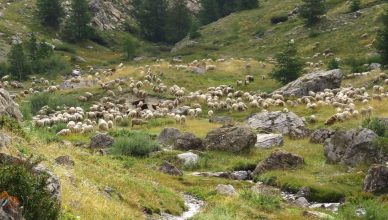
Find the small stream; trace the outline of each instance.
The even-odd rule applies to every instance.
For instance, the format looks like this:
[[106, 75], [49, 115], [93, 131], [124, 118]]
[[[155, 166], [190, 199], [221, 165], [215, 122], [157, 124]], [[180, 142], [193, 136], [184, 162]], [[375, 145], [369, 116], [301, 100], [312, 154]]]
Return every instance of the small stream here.
[[184, 194], [183, 197], [187, 210], [180, 215], [181, 216], [176, 216], [166, 213], [161, 213], [161, 217], [160, 220], [186, 220], [191, 218], [200, 212], [200, 210], [204, 205], [205, 204], [204, 201], [198, 199], [190, 195], [186, 194]]

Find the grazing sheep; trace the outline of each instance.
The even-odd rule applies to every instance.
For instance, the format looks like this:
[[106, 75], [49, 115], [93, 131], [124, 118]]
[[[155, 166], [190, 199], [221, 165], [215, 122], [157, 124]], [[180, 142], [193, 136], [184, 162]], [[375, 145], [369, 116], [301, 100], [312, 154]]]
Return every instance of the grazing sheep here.
[[109, 127], [107, 122], [103, 119], [99, 119], [98, 124], [98, 126], [99, 130], [104, 131], [108, 131]]
[[71, 130], [69, 129], [63, 129], [56, 134], [58, 136], [67, 136], [71, 134]]
[[139, 119], [135, 118], [131, 120], [132, 127], [134, 127], [136, 125], [142, 126], [143, 125], [148, 123], [148, 122], [141, 119]]
[[214, 115], [214, 112], [211, 110], [208, 111], [208, 116], [211, 117]]

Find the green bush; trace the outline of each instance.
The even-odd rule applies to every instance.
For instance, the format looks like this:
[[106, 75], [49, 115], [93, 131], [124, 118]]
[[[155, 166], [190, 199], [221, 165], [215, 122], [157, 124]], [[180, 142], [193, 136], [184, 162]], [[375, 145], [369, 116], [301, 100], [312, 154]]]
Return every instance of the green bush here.
[[42, 93], [37, 95], [31, 96], [31, 97], [29, 101], [30, 105], [30, 110], [33, 115], [36, 115], [39, 110], [41, 110], [42, 107], [48, 105], [49, 100], [50, 96], [48, 93]]
[[37, 69], [38, 72], [46, 75], [52, 78], [58, 75], [64, 75], [70, 73], [72, 68], [70, 64], [62, 57], [58, 55], [54, 55], [39, 61], [38, 70]]
[[275, 16], [271, 17], [271, 22], [272, 24], [276, 24], [288, 21], [288, 16], [286, 15], [277, 15], [279, 16]]
[[386, 127], [384, 122], [381, 119], [377, 118], [368, 118], [362, 121], [362, 127], [367, 128], [375, 132], [377, 135], [382, 137], [385, 136], [386, 131]]
[[339, 63], [335, 58], [334, 58], [330, 60], [328, 64], [328, 70], [340, 69], [338, 68], [340, 68]]
[[361, 0], [351, 0], [350, 4], [349, 8], [350, 6], [350, 11], [352, 12], [356, 12], [356, 11], [360, 10], [361, 6]]
[[17, 134], [22, 137], [27, 138], [27, 136], [25, 132], [22, 128], [18, 121], [15, 119], [8, 116], [2, 115], [4, 116], [0, 116], [0, 129], [6, 129], [16, 134]]
[[72, 45], [71, 45], [67, 43], [62, 43], [58, 44], [55, 44], [55, 50], [57, 51], [61, 51], [75, 54], [76, 52], [75, 46], [74, 48]]
[[122, 136], [115, 139], [115, 142], [112, 148], [112, 153], [114, 154], [130, 156], [138, 156], [143, 157], [147, 156], [152, 152], [159, 150], [159, 146], [157, 142], [151, 139], [151, 138], [148, 134], [139, 132], [135, 132], [137, 133], [133, 133], [130, 137], [126, 136]]
[[375, 142], [376, 147], [385, 153], [388, 154], [388, 137], [378, 137]]
[[352, 73], [356, 73], [368, 71], [368, 67], [364, 65], [367, 61], [365, 59], [361, 59], [349, 58], [350, 59], [346, 60], [346, 64], [348, 64], [350, 68]]
[[279, 209], [281, 204], [281, 200], [280, 197], [272, 195], [261, 194], [255, 193], [249, 190], [244, 190], [240, 195], [242, 198], [248, 201], [254, 206], [259, 209], [265, 210], [269, 211]]
[[53, 220], [58, 219], [60, 212], [60, 205], [52, 199], [46, 188], [46, 183], [47, 177], [42, 175], [38, 176], [33, 174], [26, 165], [4, 165], [0, 167], [0, 193], [5, 191], [9, 194], [18, 198], [23, 206], [22, 212], [24, 217], [28, 220]]
[[30, 110], [33, 115], [36, 115], [39, 110], [43, 107], [47, 105], [48, 106], [52, 109], [56, 109], [57, 106], [61, 107], [65, 106], [69, 107], [73, 107], [80, 106], [79, 100], [72, 96], [67, 96], [55, 94], [41, 93], [37, 95], [35, 95], [30, 97], [29, 101], [30, 105]]
[[[363, 199], [359, 198], [357, 199], [353, 199], [349, 201], [339, 208], [337, 219], [342, 220], [354, 219], [377, 220], [386, 220], [388, 215], [388, 205], [385, 203], [372, 199]], [[362, 209], [365, 211], [365, 215], [361, 215], [361, 216], [357, 214], [357, 210], [359, 210]]]

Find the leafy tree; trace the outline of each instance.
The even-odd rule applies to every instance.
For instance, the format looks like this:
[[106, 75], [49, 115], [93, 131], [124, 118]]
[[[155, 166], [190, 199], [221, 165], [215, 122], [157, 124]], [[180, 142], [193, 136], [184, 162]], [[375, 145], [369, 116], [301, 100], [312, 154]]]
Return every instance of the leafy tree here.
[[303, 63], [297, 55], [297, 51], [296, 46], [291, 41], [287, 46], [287, 48], [282, 52], [276, 55], [277, 64], [271, 74], [271, 77], [276, 80], [282, 83], [282, 84], [286, 84], [297, 79], [300, 75], [303, 67]]
[[31, 74], [31, 70], [27, 57], [21, 44], [14, 44], [11, 49], [8, 55], [8, 59], [9, 71], [12, 75], [14, 78], [18, 78], [20, 81], [25, 79]]
[[132, 59], [135, 55], [137, 47], [135, 40], [131, 37], [128, 37], [124, 42], [123, 49], [126, 55], [126, 59], [128, 60]]
[[72, 9], [70, 13], [70, 17], [67, 19], [64, 27], [63, 34], [64, 39], [65, 39], [71, 42], [77, 42], [88, 39], [91, 35], [93, 32], [93, 30], [89, 24], [90, 24], [91, 20], [91, 16], [88, 8], [88, 4], [86, 0], [72, 0], [71, 7]]
[[220, 18], [219, 12], [220, 10], [219, 5], [217, 2], [217, 0], [201, 0], [201, 4], [202, 8], [199, 14], [199, 17], [202, 24], [208, 24]]
[[190, 27], [192, 23], [192, 17], [191, 17], [189, 9], [187, 7], [187, 1], [185, 0], [173, 0], [171, 3], [171, 7], [168, 12], [168, 17], [166, 29], [166, 40], [171, 43], [175, 43], [182, 39], [186, 36], [190, 29]]
[[133, 13], [139, 24], [141, 31], [142, 35], [147, 39], [154, 42], [160, 42], [166, 40], [166, 27], [168, 16], [168, 4], [166, 0], [133, 0], [134, 9]]
[[379, 53], [381, 57], [382, 63], [383, 65], [387, 66], [388, 64], [388, 8], [383, 15], [382, 17], [383, 25], [383, 29], [379, 31], [378, 35], [377, 40], [376, 46]]
[[61, 4], [60, 0], [37, 0], [37, 16], [39, 20], [40, 20], [42, 24], [47, 25], [53, 28], [58, 28], [60, 24], [61, 20], [65, 14]]
[[28, 42], [27, 43], [27, 47], [28, 57], [30, 64], [31, 69], [35, 72], [39, 72], [41, 71], [41, 67], [43, 60], [47, 58], [52, 55], [53, 55], [53, 48], [47, 43], [43, 41], [44, 42], [39, 42], [36, 37], [34, 33], [32, 33]]
[[326, 10], [325, 3], [325, 1], [323, 0], [303, 0], [304, 3], [303, 4], [301, 7], [300, 12], [300, 16], [306, 20], [306, 24], [309, 25], [313, 25], [320, 21], [320, 16], [324, 14]]
[[361, 4], [361, 0], [351, 0], [350, 4], [350, 8], [351, 12], [355, 12], [359, 10], [360, 10]]

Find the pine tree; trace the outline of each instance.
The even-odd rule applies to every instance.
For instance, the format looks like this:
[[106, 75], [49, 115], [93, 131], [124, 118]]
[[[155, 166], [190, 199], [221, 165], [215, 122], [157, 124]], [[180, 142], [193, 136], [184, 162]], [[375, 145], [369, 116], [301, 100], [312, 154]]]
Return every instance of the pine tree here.
[[170, 43], [175, 43], [182, 39], [186, 36], [190, 29], [192, 22], [192, 17], [191, 17], [189, 9], [187, 7], [187, 1], [185, 0], [173, 0], [171, 3], [171, 7], [168, 11], [168, 17], [166, 29], [166, 40]]
[[277, 64], [276, 64], [274, 69], [271, 74], [271, 77], [276, 80], [282, 83], [282, 84], [286, 84], [297, 79], [300, 75], [303, 68], [303, 64], [300, 59], [297, 55], [297, 51], [296, 46], [291, 41], [287, 46], [287, 48], [282, 52], [276, 55]]
[[37, 17], [38, 17], [42, 24], [47, 25], [53, 28], [58, 28], [62, 19], [64, 15], [64, 11], [60, 2], [60, 0], [37, 0]]
[[126, 60], [128, 60], [132, 59], [135, 55], [137, 47], [135, 40], [131, 37], [128, 37], [124, 42], [123, 49], [126, 55]]
[[82, 41], [88, 39], [93, 31], [90, 25], [89, 25], [91, 21], [91, 16], [88, 8], [88, 4], [86, 0], [72, 0], [71, 6], [72, 10], [71, 9], [70, 17], [68, 18], [64, 27], [63, 34], [63, 38], [71, 42], [77, 42]]
[[382, 17], [383, 25], [383, 29], [379, 31], [378, 35], [377, 40], [376, 46], [379, 54], [380, 54], [382, 64], [386, 66], [388, 65], [388, 9], [386, 9], [385, 12]]
[[166, 32], [165, 32], [167, 21], [168, 15], [167, 11], [168, 7], [168, 4], [166, 0], [144, 0], [142, 1], [137, 0], [133, 1], [134, 9], [133, 13], [139, 24], [141, 31], [142, 35], [147, 39], [154, 42], [161, 42], [166, 40]]
[[323, 0], [303, 0], [304, 4], [301, 7], [300, 12], [300, 16], [306, 20], [306, 25], [313, 25], [320, 21], [320, 16], [324, 14], [326, 11], [325, 5], [325, 1]]
[[202, 24], [205, 25], [217, 20], [220, 18], [220, 10], [219, 5], [217, 2], [217, 0], [201, 0], [201, 4], [202, 8], [199, 14], [199, 17]]
[[26, 79], [31, 72], [31, 69], [29, 65], [27, 57], [24, 52], [24, 50], [22, 46], [22, 44], [16, 44], [12, 46], [11, 50], [8, 55], [8, 61], [9, 71], [15, 79], [16, 78], [20, 80], [20, 81]]

